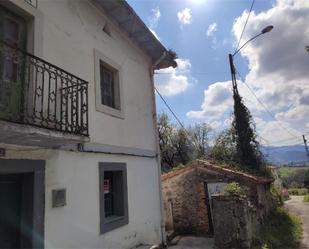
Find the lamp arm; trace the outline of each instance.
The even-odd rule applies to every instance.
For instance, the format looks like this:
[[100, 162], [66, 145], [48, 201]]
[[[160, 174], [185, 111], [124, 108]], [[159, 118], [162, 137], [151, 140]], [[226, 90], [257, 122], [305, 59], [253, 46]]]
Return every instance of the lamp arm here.
[[235, 51], [232, 56], [234, 56], [244, 47], [250, 42], [258, 37], [263, 34], [265, 33], [258, 33], [260, 34], [256, 35], [243, 44], [240, 48]]

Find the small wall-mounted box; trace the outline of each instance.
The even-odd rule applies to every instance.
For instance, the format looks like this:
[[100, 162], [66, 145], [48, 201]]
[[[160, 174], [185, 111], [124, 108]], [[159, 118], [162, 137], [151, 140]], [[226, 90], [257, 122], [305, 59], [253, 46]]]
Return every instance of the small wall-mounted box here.
[[66, 206], [66, 189], [56, 189], [52, 190], [52, 206], [53, 208]]

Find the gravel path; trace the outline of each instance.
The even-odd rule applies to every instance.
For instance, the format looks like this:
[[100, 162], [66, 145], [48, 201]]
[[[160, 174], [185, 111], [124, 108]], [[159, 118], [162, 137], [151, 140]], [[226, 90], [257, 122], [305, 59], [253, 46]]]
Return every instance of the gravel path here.
[[300, 248], [301, 249], [309, 249], [309, 203], [307, 202], [308, 203], [303, 202], [303, 196], [291, 196], [291, 200], [286, 201], [285, 205], [291, 213], [298, 215], [302, 219], [303, 225], [303, 237], [302, 244]]

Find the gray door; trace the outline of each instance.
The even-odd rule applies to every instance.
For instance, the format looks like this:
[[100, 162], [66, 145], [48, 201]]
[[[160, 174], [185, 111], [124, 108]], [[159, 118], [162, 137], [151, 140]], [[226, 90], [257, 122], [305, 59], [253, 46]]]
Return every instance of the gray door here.
[[0, 248], [20, 248], [21, 231], [20, 227], [21, 227], [21, 175], [0, 175]]
[[0, 159], [0, 249], [17, 248], [31, 248], [44, 249], [44, 215], [45, 193], [45, 162], [38, 160], [8, 160]]
[[17, 48], [24, 50], [26, 49], [26, 21], [20, 17], [12, 13], [6, 9], [0, 7], [0, 119], [17, 120], [20, 112], [22, 100], [24, 61], [23, 55], [14, 48]]

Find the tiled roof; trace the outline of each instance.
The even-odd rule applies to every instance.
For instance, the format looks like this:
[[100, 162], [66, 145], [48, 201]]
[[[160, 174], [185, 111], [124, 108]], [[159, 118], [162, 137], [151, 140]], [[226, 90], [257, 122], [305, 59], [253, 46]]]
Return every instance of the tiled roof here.
[[215, 172], [217, 174], [222, 175], [222, 178], [229, 178], [244, 182], [248, 182], [256, 184], [269, 184], [273, 182], [273, 178], [257, 176], [249, 174], [232, 169], [222, 166], [216, 165], [213, 163], [208, 161], [202, 160], [194, 160], [187, 165], [181, 168], [172, 171], [162, 175], [161, 177], [162, 181], [166, 181], [165, 180], [185, 173], [197, 168], [202, 169], [203, 169]]
[[164, 174], [161, 176], [161, 180], [164, 181], [166, 180], [174, 177], [185, 173], [191, 171], [195, 169], [193, 166], [188, 166], [190, 165], [183, 167], [182, 167], [178, 169], [175, 169], [169, 172]]
[[228, 177], [232, 177], [240, 179], [238, 180], [249, 181], [254, 183], [263, 184], [268, 184], [273, 182], [273, 179], [268, 177], [257, 176], [246, 173], [232, 169], [222, 166], [215, 165], [214, 163], [208, 161], [202, 160], [196, 160], [192, 163], [196, 163], [198, 167], [210, 170], [220, 174], [222, 174]]

